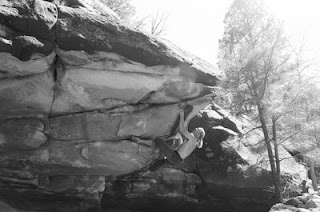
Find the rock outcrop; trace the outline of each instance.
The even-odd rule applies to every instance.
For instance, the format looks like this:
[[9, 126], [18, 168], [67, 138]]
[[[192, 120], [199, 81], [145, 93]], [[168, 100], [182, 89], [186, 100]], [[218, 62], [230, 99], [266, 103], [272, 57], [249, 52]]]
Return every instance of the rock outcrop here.
[[[113, 178], [135, 172], [147, 167], [159, 156], [158, 151], [153, 145], [152, 138], [169, 135], [176, 129], [180, 111], [185, 110], [187, 123], [195, 114], [188, 114], [188, 108], [192, 107], [199, 111], [214, 99], [214, 87], [221, 74], [219, 70], [198, 58], [187, 53], [164, 40], [157, 39], [125, 26], [111, 10], [98, 1], [67, 0], [63, 1], [23, 0], [5, 0], [0, 2], [0, 164], [1, 198], [10, 203], [16, 195], [27, 197], [17, 202], [36, 202], [23, 209], [37, 208], [40, 203], [31, 196], [41, 196], [44, 202], [54, 196], [66, 193], [74, 198], [93, 199], [83, 211], [100, 201], [99, 194], [105, 190], [105, 178]], [[132, 136], [150, 139], [150, 142], [138, 143], [132, 140]], [[16, 201], [13, 205], [19, 207]]]
[[[99, 211], [103, 208], [107, 210], [120, 206], [146, 211], [155, 209], [146, 207], [171, 202], [168, 211], [178, 208], [187, 210], [219, 208], [233, 209], [248, 200], [265, 198], [263, 191], [271, 185], [269, 170], [262, 145], [253, 145], [261, 140], [261, 132], [251, 131], [250, 124], [244, 119], [239, 122], [233, 119], [225, 112], [213, 104], [209, 106], [215, 95], [214, 88], [222, 74], [219, 70], [202, 60], [180, 49], [167, 41], [150, 36], [128, 27], [108, 8], [98, 0], [28, 0], [1, 0], [0, 6], [0, 199], [17, 210], [62, 211]], [[152, 141], [155, 137], [172, 135], [177, 128], [179, 113], [183, 110], [186, 115], [186, 121], [191, 130], [201, 125], [207, 132], [203, 149], [196, 151], [177, 166], [158, 161], [159, 151]], [[290, 158], [282, 161], [284, 169], [293, 178], [303, 178], [304, 171]], [[132, 136], [147, 139], [141, 143], [134, 140]], [[283, 158], [289, 155], [281, 149]]]

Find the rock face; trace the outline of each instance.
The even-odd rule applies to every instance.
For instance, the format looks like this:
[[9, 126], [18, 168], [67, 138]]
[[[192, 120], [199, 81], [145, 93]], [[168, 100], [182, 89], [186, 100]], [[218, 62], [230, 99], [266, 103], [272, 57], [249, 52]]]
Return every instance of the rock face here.
[[[126, 201], [125, 207], [147, 211], [153, 208], [144, 208], [147, 200], [156, 201], [155, 205], [173, 199], [172, 209], [178, 206], [192, 211], [199, 203], [200, 197], [209, 195], [212, 204], [203, 206], [204, 210], [212, 207], [231, 207], [227, 199], [235, 200], [233, 192], [249, 191], [247, 188], [264, 189], [271, 185], [267, 162], [261, 159], [265, 151], [246, 146], [258, 141], [262, 135], [246, 134], [246, 123], [238, 124], [216, 106], [210, 106], [194, 119], [196, 114], [214, 99], [214, 87], [222, 75], [219, 70], [202, 60], [185, 52], [167, 41], [152, 37], [125, 26], [113, 12], [97, 0], [51, 0], [1, 0], [0, 5], [0, 193], [0, 199], [18, 210], [61, 211], [100, 211], [101, 207], [107, 210]], [[204, 149], [196, 151], [176, 167], [158, 160], [160, 154], [153, 142], [154, 137], [172, 135], [177, 128], [180, 111], [184, 111], [191, 130], [198, 126], [204, 127], [207, 132]], [[304, 174], [291, 170], [300, 168], [292, 159], [283, 161], [286, 172], [298, 176]], [[137, 143], [131, 136], [147, 139]], [[238, 141], [245, 138], [250, 142], [244, 143]], [[240, 198], [250, 198], [244, 193]]]
[[[164, 41], [151, 37], [124, 25], [116, 15], [99, 1], [81, 1], [5, 0], [0, 2], [0, 167], [1, 197], [12, 204], [10, 196], [31, 194], [41, 196], [46, 200], [49, 196], [65, 193], [74, 197], [100, 201], [99, 194], [105, 190], [105, 178], [115, 178], [121, 175], [129, 174], [149, 166], [160, 155], [152, 141], [154, 137], [170, 135], [177, 128], [177, 119], [180, 111], [185, 110], [188, 122], [195, 114], [188, 114], [187, 108], [193, 107], [198, 111], [211, 102], [214, 96], [213, 88], [221, 74], [218, 69]], [[41, 203], [27, 196], [23, 201], [33, 202], [29, 208], [20, 207], [20, 209], [32, 209]], [[149, 142], [139, 143], [132, 140], [132, 136], [151, 139]], [[74, 211], [85, 210], [96, 205], [89, 201], [87, 208], [80, 209], [72, 205]]]

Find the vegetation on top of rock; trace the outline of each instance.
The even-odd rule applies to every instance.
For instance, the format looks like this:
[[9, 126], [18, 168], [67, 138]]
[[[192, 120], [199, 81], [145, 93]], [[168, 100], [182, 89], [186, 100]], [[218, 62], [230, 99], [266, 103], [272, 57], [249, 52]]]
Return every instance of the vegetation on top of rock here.
[[167, 26], [167, 19], [169, 15], [165, 12], [159, 11], [157, 13], [148, 15], [143, 17], [140, 17], [136, 16], [136, 9], [131, 2], [131, 0], [102, 0], [102, 2], [114, 11], [124, 22], [133, 27], [149, 34], [156, 36], [161, 36], [165, 34]]

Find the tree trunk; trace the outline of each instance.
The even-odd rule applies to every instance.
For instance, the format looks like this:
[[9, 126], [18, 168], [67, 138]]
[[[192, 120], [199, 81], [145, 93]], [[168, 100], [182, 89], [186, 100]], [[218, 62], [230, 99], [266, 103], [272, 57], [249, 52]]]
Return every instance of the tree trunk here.
[[277, 180], [279, 183], [279, 192], [280, 190], [279, 197], [279, 201], [282, 202], [283, 200], [282, 193], [281, 176], [281, 171], [279, 155], [278, 149], [278, 145], [276, 129], [276, 121], [275, 117], [272, 117], [272, 129], [273, 135], [274, 147], [274, 151], [276, 162]]
[[318, 185], [317, 184], [317, 180], [315, 174], [314, 165], [314, 161], [311, 159], [309, 159], [310, 174], [312, 182], [312, 184], [314, 191], [319, 191]]
[[273, 181], [275, 189], [275, 194], [276, 200], [277, 202], [281, 202], [281, 196], [280, 183], [278, 180], [277, 173], [275, 165], [275, 161], [274, 158], [270, 141], [268, 133], [267, 124], [266, 124], [264, 108], [260, 106], [258, 106], [259, 117], [261, 124], [267, 148], [270, 165], [272, 174]]

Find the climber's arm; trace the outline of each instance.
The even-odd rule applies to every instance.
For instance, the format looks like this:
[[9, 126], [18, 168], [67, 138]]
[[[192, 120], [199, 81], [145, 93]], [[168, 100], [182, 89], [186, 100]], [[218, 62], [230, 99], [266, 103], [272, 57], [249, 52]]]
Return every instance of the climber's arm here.
[[203, 144], [203, 140], [199, 140], [197, 143], [197, 146], [199, 149], [202, 148]]
[[185, 137], [188, 139], [192, 139], [192, 137], [191, 133], [189, 133], [185, 125], [184, 120], [184, 111], [181, 111], [180, 114], [179, 128], [179, 132]]
[[181, 135], [178, 131], [175, 135], [167, 137], [166, 140], [171, 140], [182, 139], [181, 136]]
[[183, 135], [188, 132], [184, 124], [184, 111], [181, 111], [179, 115], [180, 115], [179, 124], [179, 130]]

